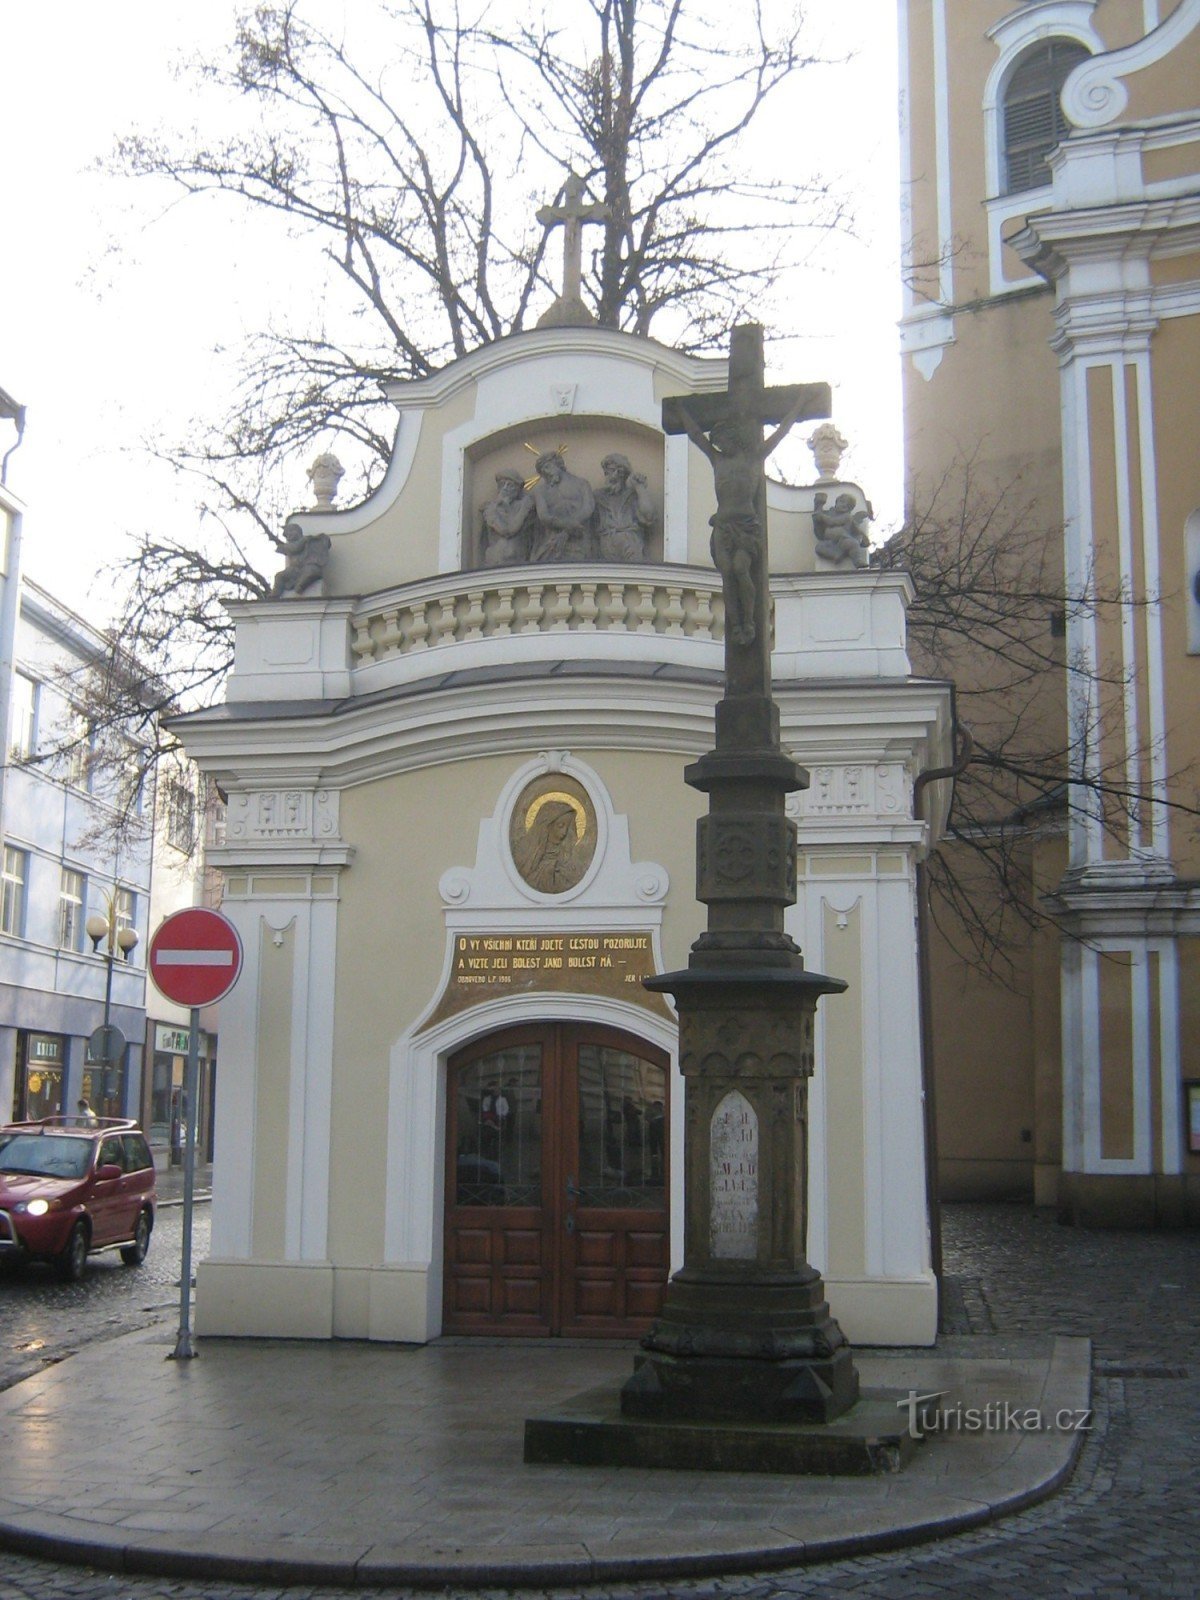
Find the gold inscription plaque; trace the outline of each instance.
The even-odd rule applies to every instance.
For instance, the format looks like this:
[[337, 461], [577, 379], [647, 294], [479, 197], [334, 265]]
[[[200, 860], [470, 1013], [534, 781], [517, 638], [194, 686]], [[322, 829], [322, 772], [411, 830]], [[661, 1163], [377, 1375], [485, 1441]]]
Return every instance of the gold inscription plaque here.
[[455, 941], [450, 980], [425, 1029], [474, 1005], [502, 996], [542, 992], [570, 992], [619, 998], [668, 1017], [672, 1014], [661, 996], [643, 989], [641, 980], [655, 972], [651, 934], [647, 931], [599, 932], [457, 935]]
[[515, 865], [523, 880], [536, 890], [546, 894], [560, 894], [578, 885], [591, 864], [597, 844], [597, 825], [593, 805], [585, 789], [576, 780], [559, 772], [541, 776], [525, 786], [516, 802], [510, 818], [509, 843]]

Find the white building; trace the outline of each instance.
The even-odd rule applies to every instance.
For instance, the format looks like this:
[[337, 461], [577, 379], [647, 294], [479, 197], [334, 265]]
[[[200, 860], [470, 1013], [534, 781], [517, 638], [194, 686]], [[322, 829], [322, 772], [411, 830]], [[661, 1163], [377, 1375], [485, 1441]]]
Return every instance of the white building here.
[[[136, 1114], [140, 1105], [146, 994], [145, 966], [152, 846], [147, 797], [135, 758], [118, 771], [97, 759], [71, 689], [107, 651], [106, 641], [90, 624], [20, 573], [21, 505], [5, 490], [0, 490], [4, 539], [0, 624], [0, 723], [6, 730], [0, 774], [0, 1114], [20, 1119], [73, 1110], [80, 1096], [104, 1114]], [[111, 980], [109, 1017], [128, 1042], [121, 1062], [107, 1070], [87, 1057], [87, 1040], [104, 1019], [106, 990]], [[117, 933], [111, 964], [105, 938], [95, 952], [85, 927], [89, 917], [105, 917]], [[118, 941], [123, 929], [135, 932], [138, 941], [126, 959]]]

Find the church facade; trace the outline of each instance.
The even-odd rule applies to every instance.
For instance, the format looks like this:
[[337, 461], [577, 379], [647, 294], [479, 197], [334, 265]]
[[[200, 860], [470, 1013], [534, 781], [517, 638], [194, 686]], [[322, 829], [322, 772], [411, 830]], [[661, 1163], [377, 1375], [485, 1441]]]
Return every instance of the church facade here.
[[935, 937], [932, 948], [940, 1176], [944, 1194], [1024, 1193], [1082, 1222], [1175, 1223], [1200, 1216], [1200, 844], [1196, 823], [1200, 625], [1200, 482], [1194, 424], [1200, 318], [1200, 5], [1194, 0], [996, 0], [966, 8], [946, 0], [900, 0], [907, 250], [912, 284], [903, 324], [907, 465], [918, 487], [971, 468], [1034, 506], [1066, 594], [1109, 596], [1102, 604], [1046, 605], [1047, 654], [1058, 648], [1060, 670], [1047, 675], [1044, 704], [1076, 780], [1054, 803], [994, 820], [1012, 831], [1032, 890], [1057, 920], [1016, 953], [1011, 986], [1000, 985]]
[[[223, 908], [243, 937], [244, 976], [222, 1006], [211, 1257], [198, 1268], [197, 1329], [202, 1333], [423, 1341], [442, 1333], [631, 1335], [645, 1328], [682, 1250], [683, 1095], [674, 1012], [640, 980], [682, 966], [704, 920], [695, 896], [695, 827], [704, 799], [683, 783], [683, 768], [710, 748], [722, 673], [725, 594], [709, 550], [713, 474], [687, 438], [662, 432], [663, 397], [723, 390], [727, 366], [594, 326], [542, 327], [477, 351], [431, 377], [390, 387], [400, 424], [383, 484], [362, 506], [297, 513], [275, 599], [235, 605], [236, 651], [225, 704], [180, 721], [188, 751], [228, 796]], [[949, 689], [912, 676], [904, 643], [908, 580], [858, 564], [867, 503], [831, 466], [809, 489], [769, 485], [775, 685], [785, 743], [812, 777], [788, 805], [799, 826], [798, 897], [787, 922], [810, 967], [847, 980], [847, 993], [822, 1002], [810, 1105], [809, 1240], [835, 1315], [852, 1341], [931, 1343], [938, 1299], [931, 1264], [915, 926], [915, 875], [947, 800], [944, 783], [915, 781], [949, 760]]]

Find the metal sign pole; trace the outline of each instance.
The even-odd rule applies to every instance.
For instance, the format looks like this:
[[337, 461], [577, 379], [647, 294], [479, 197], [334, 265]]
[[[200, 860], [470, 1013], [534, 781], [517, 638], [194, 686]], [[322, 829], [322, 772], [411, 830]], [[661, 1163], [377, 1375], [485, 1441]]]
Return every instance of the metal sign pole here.
[[199, 1355], [190, 1329], [191, 1265], [198, 1088], [200, 1012], [198, 1006], [190, 1009], [190, 1034], [185, 1083], [185, 1137], [183, 1227], [180, 1296], [180, 1320], [176, 1346], [168, 1359], [191, 1359]]

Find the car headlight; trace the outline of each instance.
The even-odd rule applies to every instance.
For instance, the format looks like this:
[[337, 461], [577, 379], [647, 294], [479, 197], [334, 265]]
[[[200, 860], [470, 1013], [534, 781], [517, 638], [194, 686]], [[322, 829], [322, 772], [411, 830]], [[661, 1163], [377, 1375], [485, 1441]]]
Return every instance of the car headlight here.
[[24, 1210], [29, 1216], [39, 1217], [45, 1215], [50, 1209], [50, 1203], [44, 1199], [35, 1199], [26, 1205], [17, 1207], [18, 1210]]

